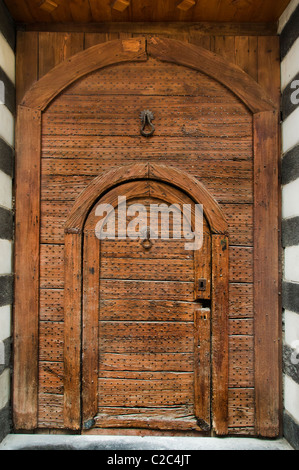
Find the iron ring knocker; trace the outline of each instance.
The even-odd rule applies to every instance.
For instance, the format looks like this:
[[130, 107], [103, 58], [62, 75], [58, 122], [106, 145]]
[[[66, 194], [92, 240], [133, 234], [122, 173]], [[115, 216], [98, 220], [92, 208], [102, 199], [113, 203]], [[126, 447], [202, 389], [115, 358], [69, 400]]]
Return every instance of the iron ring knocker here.
[[[145, 111], [142, 111], [140, 117], [142, 122], [142, 126], [140, 131], [142, 136], [147, 137], [149, 137], [153, 135], [155, 131], [155, 126], [153, 125], [151, 121], [154, 120], [154, 115], [151, 111], [147, 110], [143, 110]], [[144, 130], [147, 128], [145, 127], [149, 127], [152, 128], [148, 131]]]
[[145, 250], [150, 250], [152, 248], [153, 244], [153, 243], [150, 239], [150, 230], [148, 227], [146, 233], [146, 237], [141, 243], [141, 244]]

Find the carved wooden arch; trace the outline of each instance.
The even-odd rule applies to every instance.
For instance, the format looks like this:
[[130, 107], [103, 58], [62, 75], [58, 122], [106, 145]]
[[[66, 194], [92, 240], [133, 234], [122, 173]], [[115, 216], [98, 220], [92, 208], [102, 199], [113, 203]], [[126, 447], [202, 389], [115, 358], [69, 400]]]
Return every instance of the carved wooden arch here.
[[42, 113], [53, 99], [70, 84], [87, 74], [104, 67], [132, 61], [146, 61], [150, 56], [160, 60], [191, 68], [208, 75], [230, 89], [252, 111], [254, 130], [254, 181], [255, 191], [254, 214], [255, 219], [254, 238], [255, 249], [254, 262], [254, 296], [256, 343], [255, 375], [258, 381], [256, 389], [256, 433], [266, 437], [277, 436], [279, 432], [278, 412], [273, 414], [272, 409], [280, 410], [281, 385], [280, 380], [280, 364], [279, 269], [279, 195], [278, 113], [264, 89], [242, 70], [213, 53], [197, 46], [167, 38], [137, 38], [109, 42], [95, 46], [75, 55], [53, 69], [30, 88], [18, 109], [16, 136], [16, 219], [15, 242], [15, 293], [14, 316], [14, 381], [13, 385], [14, 425], [16, 429], [31, 430], [37, 428], [38, 384], [38, 326], [39, 304], [40, 186], [41, 123]]

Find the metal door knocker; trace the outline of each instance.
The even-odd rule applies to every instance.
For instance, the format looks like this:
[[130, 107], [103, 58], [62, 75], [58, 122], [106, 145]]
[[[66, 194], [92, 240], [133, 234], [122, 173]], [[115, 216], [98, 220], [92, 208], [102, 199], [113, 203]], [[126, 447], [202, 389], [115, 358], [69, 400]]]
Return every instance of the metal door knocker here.
[[[148, 137], [152, 136], [154, 134], [155, 130], [155, 128], [151, 121], [154, 120], [154, 113], [148, 110], [144, 110], [143, 112], [142, 110], [140, 117], [142, 122], [142, 126], [140, 131], [142, 136]], [[149, 127], [151, 129], [147, 130], [145, 129]]]
[[150, 250], [152, 248], [153, 244], [153, 243], [150, 239], [150, 230], [148, 227], [146, 233], [146, 237], [141, 243], [141, 244], [145, 250]]

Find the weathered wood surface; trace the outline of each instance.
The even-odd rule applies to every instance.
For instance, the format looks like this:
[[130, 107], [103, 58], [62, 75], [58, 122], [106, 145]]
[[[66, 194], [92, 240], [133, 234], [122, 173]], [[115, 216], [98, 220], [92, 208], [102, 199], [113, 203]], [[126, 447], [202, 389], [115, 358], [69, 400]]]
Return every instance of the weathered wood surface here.
[[[205, 337], [199, 330], [203, 320], [193, 312], [200, 307], [195, 304], [195, 277], [204, 275], [199, 266], [195, 272], [193, 251], [186, 252], [183, 240], [153, 240], [154, 246], [148, 251], [143, 248], [140, 240], [103, 240], [99, 243], [95, 236], [96, 217], [93, 208], [85, 225], [84, 234], [84, 277], [85, 293], [93, 284], [88, 300], [84, 293], [84, 305], [91, 304], [84, 312], [83, 327], [83, 345], [87, 344], [83, 354], [83, 422], [95, 418], [95, 427], [136, 427], [156, 429], [191, 429], [200, 430], [209, 428], [210, 405], [209, 401], [210, 377], [210, 344], [209, 325]], [[124, 193], [133, 200], [127, 200], [127, 206], [143, 202], [148, 209], [152, 203], [163, 202], [174, 203], [177, 195], [177, 203], [193, 202], [177, 190], [168, 186], [144, 181], [122, 185]], [[120, 186], [112, 190], [98, 202], [116, 204], [118, 194], [123, 194]], [[105, 407], [118, 407], [119, 413], [115, 417], [104, 411]], [[209, 244], [204, 255], [209, 266], [211, 253]], [[175, 225], [171, 224], [169, 234], [171, 239]], [[182, 407], [189, 408], [188, 414], [182, 414]], [[210, 235], [205, 221], [205, 237]], [[141, 412], [137, 416], [134, 410], [137, 406]], [[211, 318], [205, 313], [208, 326]], [[130, 223], [131, 218], [127, 217], [126, 224]], [[199, 338], [202, 344], [198, 350]], [[95, 411], [96, 400], [99, 407]], [[161, 223], [157, 227], [161, 232]], [[94, 306], [99, 305], [99, 312]]]
[[[253, 246], [252, 185], [252, 135], [234, 136], [217, 135], [216, 130], [210, 135], [157, 135], [146, 143], [137, 131], [133, 136], [113, 135], [72, 135], [68, 140], [65, 135], [51, 135], [46, 133], [42, 138], [42, 174], [43, 182], [41, 211], [41, 251], [45, 253], [43, 245], [63, 245], [63, 227], [74, 202], [70, 188], [64, 201], [61, 197], [61, 191], [51, 194], [53, 183], [62, 185], [69, 176], [93, 177], [124, 164], [153, 160], [158, 163], [170, 164], [202, 180], [207, 172], [209, 176], [204, 182], [213, 195], [217, 197], [222, 211], [227, 219], [230, 245], [242, 247], [239, 258], [235, 257], [235, 267], [231, 268], [236, 279], [230, 282], [229, 317], [237, 322], [229, 324], [230, 344], [230, 385], [232, 392], [243, 386], [254, 390], [252, 330], [249, 324], [238, 320], [253, 320], [253, 287], [251, 275], [239, 269], [239, 265], [244, 261], [250, 274], [253, 259], [247, 256]], [[198, 72], [167, 63], [163, 64], [150, 59], [142, 64], [147, 72], [138, 75], [139, 64], [124, 64], [117, 67], [119, 74], [113, 74], [116, 90], [133, 99], [140, 94], [144, 100], [144, 89], [148, 91], [150, 101], [158, 90], [166, 98], [168, 86], [169, 94], [182, 98], [185, 90], [186, 102], [197, 96], [201, 100], [205, 99], [199, 88], [201, 79], [204, 88], [214, 96], [215, 106], [211, 103], [211, 96], [206, 92], [206, 99], [223, 120], [225, 115], [216, 102], [224, 93], [219, 85]], [[234, 30], [230, 36], [227, 29], [224, 37], [203, 36], [201, 32], [188, 32], [190, 41], [219, 54], [239, 66], [264, 87], [269, 88], [273, 101], [277, 101], [277, 80], [279, 65], [276, 61], [276, 38], [271, 41], [271, 47], [266, 47], [267, 41], [256, 37], [233, 36]], [[59, 40], [56, 34], [45, 34], [40, 43], [46, 45], [37, 49], [39, 33], [23, 33], [22, 38], [24, 48], [18, 51], [32, 52], [28, 44], [34, 44], [36, 61], [28, 70], [28, 61], [19, 59], [19, 100], [26, 89], [52, 65], [56, 65], [65, 57], [60, 53], [53, 58], [46, 49]], [[63, 291], [63, 282], [47, 281], [45, 273], [49, 270], [59, 276], [64, 270], [59, 259], [58, 264], [48, 267], [42, 263], [41, 269], [44, 285], [40, 291], [41, 321], [52, 322], [53, 329], [59, 331], [64, 318]], [[251, 398], [247, 403], [238, 400], [235, 393], [229, 393], [229, 431], [233, 433], [252, 433], [254, 429], [252, 422], [254, 403]], [[40, 391], [39, 426], [46, 427], [64, 426], [59, 412], [62, 396]], [[105, 97], [109, 96], [109, 68], [103, 70], [103, 81], [96, 72], [68, 88], [66, 94], [76, 99], [76, 87], [88, 97], [89, 87], [94, 95], [97, 84], [101, 84]], [[59, 342], [59, 334], [57, 348], [52, 353], [45, 336], [40, 339], [40, 348], [46, 361], [60, 363], [64, 344]], [[85, 47], [92, 46], [110, 39], [116, 39], [113, 32], [108, 34], [84, 34]], [[234, 347], [240, 332], [243, 338], [246, 351], [238, 363], [235, 357]], [[238, 421], [233, 410], [247, 406], [251, 417], [247, 424]], [[82, 46], [78, 36], [70, 35], [66, 40], [66, 53]], [[232, 110], [234, 95], [226, 91], [227, 108]], [[78, 179], [71, 182], [79, 185], [73, 194], [75, 198], [83, 188]], [[122, 84], [122, 79], [127, 73], [131, 78]], [[186, 31], [177, 33], [177, 37], [185, 38]], [[32, 368], [32, 383], [36, 382], [36, 374]], [[204, 113], [203, 117], [208, 120], [213, 117]], [[175, 78], [165, 83], [166, 76]], [[265, 426], [261, 433], [267, 434], [268, 430]], [[174, 71], [181, 69], [182, 76]], [[243, 106], [236, 100], [236, 106]], [[35, 39], [31, 43], [30, 34]], [[276, 81], [271, 82], [273, 75]]]

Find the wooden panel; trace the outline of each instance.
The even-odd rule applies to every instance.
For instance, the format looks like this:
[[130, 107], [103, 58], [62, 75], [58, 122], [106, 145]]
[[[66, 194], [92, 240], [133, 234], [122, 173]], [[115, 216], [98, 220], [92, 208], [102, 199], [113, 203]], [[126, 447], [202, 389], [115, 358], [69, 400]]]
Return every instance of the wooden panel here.
[[253, 303], [253, 284], [239, 283], [230, 283], [229, 288], [229, 313], [231, 318], [253, 318], [254, 314]]
[[[69, 288], [65, 290], [64, 301], [65, 320], [64, 349], [64, 370], [65, 374], [64, 381], [64, 423], [66, 428], [73, 429], [80, 429], [81, 422], [80, 403], [81, 378], [80, 374], [81, 358], [81, 295], [82, 263], [81, 256], [77, 256], [81, 251], [82, 242], [80, 236], [75, 236], [71, 234], [66, 234], [65, 239], [65, 284]], [[72, 295], [72, 292], [77, 292], [78, 296]]]
[[40, 322], [39, 329], [39, 357], [41, 361], [48, 361], [61, 362], [63, 359], [64, 332], [64, 323], [59, 322]]
[[39, 381], [40, 385], [39, 392], [41, 394], [48, 393], [62, 395], [63, 393], [63, 362], [40, 362], [39, 369]]
[[98, 96], [65, 95], [51, 105], [48, 111], [44, 116], [43, 123], [43, 135], [63, 135], [67, 139], [73, 135], [107, 135], [111, 136], [116, 135], [128, 136], [139, 135], [141, 126], [140, 115], [140, 110], [150, 108], [155, 116], [155, 136], [181, 136], [199, 137], [204, 136], [220, 138], [221, 136], [246, 138], [252, 134], [252, 118], [242, 105], [235, 102], [232, 106], [227, 103], [225, 93], [219, 104], [196, 96], [192, 97], [168, 96], [163, 99], [163, 105], [161, 109], [161, 98], [154, 96], [149, 98], [138, 95], [128, 96], [101, 96], [100, 101]]
[[98, 339], [99, 303], [100, 289], [99, 280], [100, 258], [100, 243], [93, 232], [91, 235], [87, 233], [84, 238], [83, 275], [83, 298], [82, 307], [83, 311], [82, 318], [82, 361], [84, 365], [82, 369], [82, 417], [83, 423], [93, 418], [97, 412], [97, 391], [98, 369], [98, 359], [97, 355], [98, 351], [97, 345]]
[[84, 40], [84, 33], [55, 33], [41, 32], [39, 35], [39, 78], [41, 78], [54, 67], [71, 56], [83, 50]]
[[[134, 163], [152, 158], [162, 164], [166, 164], [175, 158], [176, 165], [188, 165], [185, 155], [188, 151], [188, 156], [194, 163], [201, 159], [211, 161], [215, 160], [215, 164], [225, 165], [225, 160], [232, 160], [238, 162], [252, 159], [252, 140], [251, 136], [243, 138], [242, 137], [226, 139], [224, 135], [213, 139], [213, 152], [211, 152], [211, 143], [210, 138], [204, 136], [196, 137], [192, 136], [176, 137], [159, 137], [146, 141], [136, 133], [135, 138], [120, 136], [74, 136], [70, 139], [57, 135], [53, 136], [47, 135], [42, 137], [43, 151], [42, 156], [46, 158], [82, 159], [91, 161], [85, 165], [95, 165], [94, 160], [101, 156], [99, 164], [103, 163], [100, 169], [104, 171], [108, 162], [119, 167], [125, 158], [128, 163]], [[62, 169], [63, 164], [71, 170], [74, 162], [65, 160], [57, 167], [64, 173]]]
[[[204, 182], [221, 203], [221, 207], [228, 221], [230, 244], [241, 249], [232, 252], [229, 317], [230, 347], [229, 383], [235, 398], [230, 403], [230, 433], [252, 433], [254, 429], [252, 420], [254, 405], [251, 400], [248, 412], [251, 417], [246, 424], [245, 416], [240, 420], [239, 414], [245, 410], [248, 403], [236, 395], [237, 387], [254, 388], [252, 331], [253, 309], [253, 283], [250, 251], [253, 244], [252, 185], [251, 181], [252, 149], [252, 136], [236, 137], [232, 134], [215, 136], [209, 134], [196, 136], [185, 134], [181, 136], [156, 135], [148, 142], [138, 135], [139, 118], [137, 114], [135, 136], [68, 135], [44, 135], [43, 140], [43, 163], [42, 172], [45, 176], [42, 197], [46, 196], [42, 204], [42, 219], [41, 240], [44, 245], [63, 244], [63, 228], [74, 198], [83, 190], [88, 181], [79, 176], [93, 177], [111, 168], [138, 161], [170, 164], [201, 179], [208, 175]], [[221, 30], [226, 39], [204, 36], [209, 30], [203, 28], [197, 32], [192, 25], [188, 26], [188, 33], [192, 40], [212, 51], [217, 49], [220, 55], [233, 58], [234, 62], [244, 70], [277, 97], [277, 75], [280, 65], [276, 62], [277, 48], [277, 39], [249, 37], [242, 33], [241, 27], [231, 25], [225, 29], [219, 24], [217, 36]], [[152, 100], [156, 91], [166, 96], [168, 87], [170, 93], [180, 97], [197, 95], [211, 105], [211, 98], [206, 98], [195, 78], [200, 76], [207, 92], [209, 79], [203, 78], [200, 73], [183, 68], [179, 74], [175, 65], [169, 64], [158, 65], [151, 58], [146, 65], [147, 72], [138, 74], [139, 64], [121, 65], [117, 67], [118, 72], [114, 77], [116, 86], [114, 90], [134, 99], [136, 93]], [[63, 269], [59, 268], [63, 255], [53, 253], [49, 256], [45, 251], [41, 268], [43, 287], [40, 293], [41, 319], [47, 322], [47, 335], [42, 338], [45, 349], [40, 351], [58, 374], [57, 370], [52, 364], [63, 355], [63, 343], [59, 343], [61, 323], [64, 317], [63, 294]], [[43, 388], [39, 408], [41, 427], [45, 422], [49, 427], [61, 426], [61, 417], [57, 419], [57, 411], [61, 403], [58, 375], [56, 384], [50, 378], [53, 374], [45, 369], [43, 377], [49, 377], [51, 394]], [[191, 314], [183, 301], [165, 306], [159, 301], [151, 302], [152, 308], [149, 314], [149, 300], [140, 300], [138, 310], [147, 322], [150, 315], [154, 315], [154, 321], [177, 321], [181, 318], [173, 313], [186, 311], [183, 321], [188, 321]], [[119, 370], [126, 365], [134, 371], [141, 361], [143, 369], [150, 371], [154, 362], [151, 357], [130, 353], [121, 361], [118, 354], [111, 356], [105, 353], [101, 357], [101, 363], [108, 369]], [[76, 88], [85, 95], [92, 91], [94, 95], [98, 92], [97, 85], [102, 86], [102, 91], [108, 98], [110, 69], [106, 68], [101, 82], [101, 75], [96, 73], [72, 86], [67, 92], [74, 97]], [[127, 321], [131, 300], [126, 300], [121, 310], [120, 299], [103, 301], [105, 315], [104, 320], [111, 321], [111, 303], [121, 312], [123, 321]], [[109, 39], [120, 29], [118, 24], [107, 25], [112, 34], [101, 31], [99, 35], [85, 34], [85, 48]], [[173, 370], [174, 362], [172, 357], [163, 353], [160, 358], [154, 357], [157, 370]], [[190, 370], [190, 356], [183, 353], [177, 353], [177, 370]], [[19, 67], [19, 76], [28, 74], [28, 83], [33, 80], [31, 72], [37, 69], [37, 61], [27, 70], [26, 59]], [[77, 179], [72, 180], [65, 194], [67, 199], [61, 198], [61, 184], [74, 175]], [[223, 96], [214, 81], [210, 80], [210, 88], [216, 101]], [[172, 32], [177, 37], [186, 38], [186, 25]], [[226, 92], [225, 99], [231, 110], [234, 98], [230, 92]], [[49, 34], [47, 42], [44, 35], [44, 49], [56, 41]], [[200, 117], [205, 119], [208, 131], [210, 115], [205, 112]], [[161, 32], [166, 34], [173, 25], [167, 24]], [[52, 187], [51, 178], [55, 175], [59, 177]], [[41, 51], [41, 65], [47, 52]], [[57, 326], [58, 340], [54, 345], [55, 331]], [[237, 336], [245, 337], [244, 342], [238, 342]], [[157, 28], [158, 24], [146, 27]], [[212, 125], [217, 126], [216, 118]], [[23, 89], [27, 87], [25, 79]], [[225, 116], [222, 110], [219, 116]], [[56, 395], [51, 399], [52, 392]], [[137, 28], [141, 25], [131, 25]]]
[[[99, 89], [102, 95], [136, 95], [156, 97], [161, 95], [166, 96], [196, 96], [199, 102], [211, 102], [220, 104], [225, 95], [225, 102], [231, 105], [236, 105], [236, 101], [232, 94], [229, 90], [221, 89], [217, 83], [213, 81], [207, 76], [197, 71], [191, 69], [187, 69], [181, 74], [180, 80], [172, 80], [178, 73], [177, 65], [169, 63], [160, 63], [150, 57], [142, 66], [142, 71], [139, 63], [121, 64], [117, 65], [116, 69], [117, 73], [113, 80], [113, 86], [111, 89], [111, 72], [109, 69], [103, 70], [101, 74], [96, 71], [87, 77], [83, 77], [79, 82], [75, 82], [65, 93], [65, 99], [70, 101], [70, 96], [77, 99], [79, 94], [86, 98], [92, 96], [98, 96]], [[213, 91], [212, 95], [207, 94], [207, 90]]]
[[[218, 56], [212, 56], [211, 52], [203, 48], [199, 48], [190, 46], [186, 47], [186, 43], [180, 41], [175, 46], [174, 42], [160, 38], [151, 38], [148, 42], [148, 51], [151, 56], [163, 61], [175, 63], [193, 68], [209, 75], [220, 82], [234, 92], [248, 107], [254, 113], [264, 111], [269, 111], [274, 109], [274, 105], [268, 97], [262, 87], [257, 87], [255, 82], [249, 75], [245, 74], [242, 70]], [[210, 61], [213, 57], [213, 66]]]
[[142, 353], [138, 352], [126, 353], [121, 354], [112, 352], [106, 353], [101, 351], [99, 365], [101, 370], [114, 370], [151, 371], [155, 372], [162, 371], [192, 372], [194, 367], [194, 357], [193, 352], [186, 353], [163, 352], [155, 353]]
[[26, 92], [38, 78], [38, 32], [33, 32], [27, 33], [19, 32], [17, 36], [16, 59], [16, 105], [20, 104]]
[[51, 429], [64, 428], [63, 413], [63, 395], [46, 393], [44, 393], [39, 395], [39, 401], [38, 410], [39, 420], [38, 424], [40, 428], [46, 428]]
[[[53, 100], [57, 94], [77, 79], [95, 70], [116, 63], [138, 60], [146, 60], [145, 49], [145, 43], [143, 39], [127, 39], [127, 40], [112, 42], [102, 45], [95, 46], [73, 56], [67, 61], [62, 62], [48, 72], [45, 76], [41, 78], [38, 84], [33, 85], [26, 95], [23, 104], [37, 109], [44, 110], [51, 100]], [[42, 87], [43, 93], [39, 92]]]
[[[14, 388], [13, 392], [14, 402], [14, 424], [16, 429], [34, 429], [37, 425], [37, 406], [38, 366], [37, 362], [38, 328], [39, 254], [40, 201], [38, 197], [32, 197], [32, 191], [38, 195], [40, 191], [39, 181], [40, 163], [40, 135], [41, 117], [39, 112], [35, 110], [19, 107], [17, 127], [16, 162], [16, 198], [15, 245], [15, 292], [14, 315]], [[30, 331], [30, 341], [24, 338], [29, 338], [28, 333]], [[21, 132], [24, 133], [21, 139]]]
[[[193, 282], [194, 278], [194, 264], [192, 258], [184, 260], [178, 259], [166, 259], [163, 264], [165, 271], [161, 272], [161, 259], [142, 259], [142, 260], [131, 258], [116, 258], [111, 257], [107, 258], [103, 258], [101, 264], [101, 275], [102, 279], [114, 279], [137, 280], [164, 281], [176, 281]], [[171, 254], [171, 245], [169, 248]]]
[[228, 296], [229, 292], [228, 277], [224, 274], [228, 272], [229, 258], [229, 248], [227, 236], [219, 235], [212, 235], [212, 297], [213, 327], [212, 346], [213, 355], [212, 366], [212, 384], [213, 389], [212, 402], [213, 423], [217, 434], [222, 435], [227, 433], [228, 419], [227, 415], [228, 411], [227, 407], [228, 379], [228, 326], [227, 322], [228, 312]]
[[236, 247], [230, 246], [230, 258], [229, 263], [230, 275], [230, 282], [251, 282], [253, 278], [253, 249], [251, 248]]
[[[101, 322], [100, 329], [100, 353], [105, 352], [117, 353], [140, 352], [148, 353], [151, 352], [156, 353], [177, 352], [181, 353], [193, 351], [193, 324], [178, 322], [173, 323], [159, 322], [153, 322], [141, 324], [126, 322]], [[128, 337], [128, 330], [130, 333]]]
[[[278, 3], [274, 3], [269, 0], [264, 0], [262, 7], [256, 0], [249, 4], [246, 0], [242, 0], [236, 4], [227, 0], [223, 0], [221, 5], [215, 0], [197, 2], [179, 2], [180, 5], [186, 3], [193, 4], [192, 8], [185, 10], [178, 8], [170, 1], [164, 1], [162, 6], [158, 4], [154, 4], [149, 0], [137, 0], [131, 7], [121, 11], [111, 7], [111, 0], [104, 0], [100, 3], [95, 0], [70, 2], [63, 0], [57, 2], [59, 6], [51, 12], [51, 15], [40, 8], [29, 8], [30, 3], [26, 0], [4, 0], [15, 20], [19, 22], [32, 23], [36, 22], [61, 23], [73, 22], [77, 23], [88, 22], [93, 23], [123, 21], [133, 22], [142, 21], [147, 22], [184, 21], [245, 22], [276, 22], [290, 1], [284, 0]], [[121, 0], [124, 5], [129, 2]]]
[[63, 289], [40, 289], [40, 311], [39, 313], [41, 321], [64, 321], [64, 307], [63, 303], [64, 299], [64, 293]]
[[[127, 426], [130, 428], [134, 426], [144, 428], [144, 421], [143, 417], [145, 413], [150, 419], [152, 429], [159, 429], [159, 434], [165, 430], [171, 430], [175, 429], [184, 431], [193, 429], [198, 431], [200, 429], [193, 413], [192, 406], [182, 406], [178, 405], [173, 409], [161, 406], [160, 408], [140, 407], [136, 408], [130, 407], [102, 407], [100, 412], [95, 419], [96, 421], [96, 427], [109, 427], [114, 428]], [[142, 429], [142, 433], [144, 433], [144, 429]]]
[[245, 428], [243, 427], [249, 428], [254, 427], [254, 421], [255, 417], [254, 412], [254, 389], [248, 389], [229, 389], [229, 428]]
[[178, 406], [188, 404], [192, 405], [194, 401], [193, 392], [193, 373], [175, 373], [163, 371], [163, 374], [156, 372], [145, 373], [128, 372], [124, 371], [104, 376], [99, 378], [99, 410], [103, 406], [149, 407], [153, 407], [157, 408], [169, 405], [174, 406]]
[[[257, 430], [259, 435], [273, 437], [279, 435], [279, 415], [281, 408], [281, 355], [280, 348], [281, 330], [280, 305], [278, 290], [280, 284], [279, 275], [280, 242], [279, 229], [279, 167], [278, 163], [279, 153], [277, 135], [278, 117], [276, 113], [260, 113], [255, 118], [254, 124], [255, 130], [255, 203], [254, 211], [255, 217], [255, 224], [254, 231], [256, 251], [254, 262], [254, 298], [255, 320], [255, 347], [259, 352], [256, 356], [255, 368], [256, 380]], [[261, 182], [261, 173], [263, 177]]]

